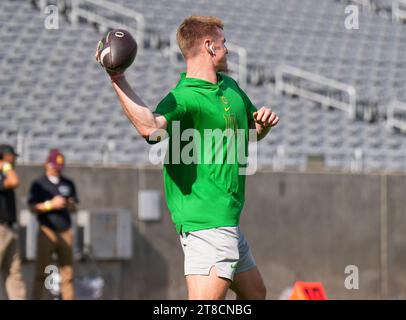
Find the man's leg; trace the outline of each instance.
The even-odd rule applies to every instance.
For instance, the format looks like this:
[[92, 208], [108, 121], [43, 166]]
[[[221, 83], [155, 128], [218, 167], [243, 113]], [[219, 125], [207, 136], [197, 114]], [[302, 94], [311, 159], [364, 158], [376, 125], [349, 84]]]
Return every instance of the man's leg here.
[[26, 299], [26, 288], [25, 283], [23, 279], [21, 267], [21, 261], [18, 249], [18, 245], [17, 236], [15, 232], [10, 228], [5, 225], [1, 226], [0, 237], [0, 243], [1, 250], [0, 257], [1, 255], [0, 262], [2, 274], [4, 280], [8, 298], [12, 300], [19, 299]]
[[58, 254], [59, 270], [61, 278], [61, 295], [63, 300], [73, 300], [75, 295], [74, 293], [73, 278], [73, 233], [71, 228], [69, 230], [59, 233], [58, 238], [57, 252]]
[[239, 258], [238, 239], [238, 227], [219, 227], [217, 228], [207, 229], [183, 233], [181, 234], [180, 238], [185, 257], [185, 273], [189, 299], [202, 299], [206, 300], [224, 299], [231, 282]]
[[260, 273], [257, 267], [255, 267], [247, 271], [235, 274], [233, 283], [231, 284], [230, 289], [236, 293], [236, 299], [241, 300], [264, 300], [266, 297], [266, 288]]
[[18, 248], [18, 242], [16, 237], [10, 244], [4, 259], [3, 264], [3, 276], [5, 280], [5, 285], [8, 297], [11, 300], [22, 300], [26, 299], [26, 286], [23, 277], [21, 267], [21, 261]]
[[39, 229], [37, 239], [37, 253], [35, 271], [35, 277], [33, 285], [32, 294], [32, 299], [39, 300], [43, 298], [44, 288], [44, 284], [46, 276], [45, 271], [46, 266], [52, 264], [52, 255], [55, 247], [56, 237], [55, 233], [49, 228], [41, 226]]
[[230, 286], [231, 282], [229, 279], [218, 277], [216, 267], [213, 266], [210, 271], [209, 275], [187, 275], [186, 280], [188, 292], [188, 300], [220, 300], [225, 298], [227, 291]]
[[243, 233], [239, 230], [239, 249], [240, 259], [234, 276], [234, 280], [231, 285], [231, 289], [236, 293], [237, 299], [252, 300], [261, 300], [265, 299], [266, 295], [266, 289], [263, 280], [259, 271], [256, 265], [255, 260], [252, 254], [248, 243]]
[[6, 225], [0, 223], [0, 269], [3, 274], [3, 279], [4, 281], [5, 264], [4, 262], [6, 257], [7, 251], [10, 244], [13, 240], [13, 238], [11, 233]]
[[0, 266], [4, 265], [3, 264], [4, 257], [8, 247], [12, 240], [12, 234], [9, 230], [9, 228], [5, 225], [0, 223]]

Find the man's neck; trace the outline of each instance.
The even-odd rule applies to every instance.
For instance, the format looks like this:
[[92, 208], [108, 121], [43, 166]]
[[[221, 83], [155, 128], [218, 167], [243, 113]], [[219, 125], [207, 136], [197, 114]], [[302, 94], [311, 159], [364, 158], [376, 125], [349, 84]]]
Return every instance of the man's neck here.
[[52, 177], [56, 177], [59, 178], [60, 176], [61, 175], [53, 171], [46, 171], [45, 174], [48, 178]]
[[214, 84], [217, 84], [217, 80], [218, 82], [216, 71], [213, 66], [211, 62], [207, 61], [202, 61], [202, 59], [196, 58], [197, 59], [192, 59], [187, 62], [187, 66], [186, 77], [189, 78], [195, 78], [203, 80], [210, 82]]
[[54, 184], [58, 184], [60, 181], [60, 177], [57, 175], [47, 175], [48, 180], [52, 183]]

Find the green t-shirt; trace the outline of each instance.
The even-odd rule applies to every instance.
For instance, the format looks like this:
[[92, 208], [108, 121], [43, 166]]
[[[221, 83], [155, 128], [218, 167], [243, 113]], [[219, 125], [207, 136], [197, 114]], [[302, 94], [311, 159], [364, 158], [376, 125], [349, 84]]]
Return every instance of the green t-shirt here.
[[[195, 78], [187, 78], [183, 72], [177, 85], [158, 105], [154, 113], [163, 115], [168, 122], [167, 131], [169, 135], [169, 139], [167, 155], [169, 160], [164, 165], [164, 185], [167, 202], [177, 232], [187, 232], [224, 226], [239, 226], [239, 218], [245, 202], [245, 175], [239, 174], [239, 169], [247, 166], [243, 161], [239, 161], [237, 153], [243, 150], [246, 157], [248, 150], [248, 134], [249, 124], [253, 119], [253, 113], [256, 109], [247, 96], [233, 79], [223, 74], [217, 74], [218, 84]], [[218, 140], [210, 134], [216, 129], [228, 132], [235, 140], [220, 136]], [[184, 155], [192, 156], [192, 161], [185, 159]], [[179, 133], [184, 134], [188, 131], [192, 133], [179, 137]], [[243, 148], [237, 141], [244, 142]], [[234, 161], [225, 161], [232, 158], [234, 154]], [[229, 146], [234, 144], [234, 149]]]

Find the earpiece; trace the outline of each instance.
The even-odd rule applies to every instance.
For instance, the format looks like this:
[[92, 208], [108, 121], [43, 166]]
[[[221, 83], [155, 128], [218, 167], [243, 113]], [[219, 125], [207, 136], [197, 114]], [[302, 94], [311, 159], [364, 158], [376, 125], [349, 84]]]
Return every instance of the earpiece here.
[[216, 55], [213, 48], [213, 44], [212, 43], [209, 47], [209, 49], [210, 49], [213, 56], [215, 56]]

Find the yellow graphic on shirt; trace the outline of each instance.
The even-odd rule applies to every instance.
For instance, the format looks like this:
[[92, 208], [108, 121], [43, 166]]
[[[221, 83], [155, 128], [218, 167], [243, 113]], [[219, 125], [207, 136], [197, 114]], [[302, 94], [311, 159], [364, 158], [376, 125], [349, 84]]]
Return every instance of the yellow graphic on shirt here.
[[226, 124], [226, 130], [229, 129], [231, 129], [234, 133], [235, 136], [237, 133], [237, 128], [238, 128], [235, 114], [233, 113], [223, 114]]

